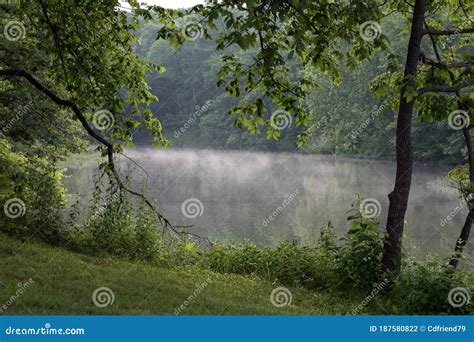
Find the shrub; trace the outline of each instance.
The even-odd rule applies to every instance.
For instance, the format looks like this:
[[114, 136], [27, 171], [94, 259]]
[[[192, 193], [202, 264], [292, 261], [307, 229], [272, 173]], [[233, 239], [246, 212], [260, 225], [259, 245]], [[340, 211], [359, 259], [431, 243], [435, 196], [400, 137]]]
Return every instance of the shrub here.
[[129, 259], [151, 262], [157, 262], [164, 259], [164, 249], [163, 238], [158, 229], [158, 222], [156, 214], [140, 199], [135, 207], [131, 204], [130, 195], [117, 187], [114, 182], [109, 182], [106, 189], [102, 184], [102, 176], [96, 178], [93, 196], [84, 225], [77, 223], [79, 214], [76, 209], [72, 216], [70, 222], [75, 228], [71, 236], [75, 249], [85, 253], [95, 255], [110, 254]]
[[[472, 286], [472, 273], [455, 270], [448, 264], [447, 260], [440, 257], [434, 254], [429, 254], [424, 261], [419, 261], [408, 258], [404, 260], [402, 271], [395, 283], [389, 297], [393, 304], [392, 309], [395, 313], [428, 314], [434, 312], [445, 312], [451, 314], [469, 314], [474, 312], [474, 306], [467, 302], [473, 289], [468, 287], [470, 283]], [[456, 299], [456, 292], [462, 296]], [[450, 304], [449, 296], [455, 305]], [[464, 304], [458, 307], [454, 307], [460, 304]]]
[[350, 212], [351, 226], [342, 244], [338, 243], [336, 235], [330, 223], [322, 228], [319, 242], [316, 247], [298, 246], [284, 241], [275, 248], [257, 246], [249, 242], [222, 246], [218, 246], [204, 253], [199, 265], [217, 272], [255, 275], [268, 280], [284, 284], [312, 288], [333, 288], [337, 286], [341, 288], [352, 287], [362, 289], [370, 289], [377, 278], [379, 272], [383, 243], [377, 219], [373, 218], [364, 218], [358, 208], [362, 198], [358, 198]]
[[345, 237], [343, 238], [344, 242], [340, 255], [340, 270], [342, 271], [341, 278], [348, 277], [351, 281], [345, 283], [363, 289], [371, 289], [373, 284], [377, 282], [380, 272], [383, 247], [383, 239], [380, 231], [379, 222], [376, 216], [372, 217], [363, 215], [359, 209], [362, 202], [362, 197], [358, 196], [356, 201], [352, 205], [352, 209], [348, 212], [352, 214], [348, 218], [351, 222], [350, 227]]
[[55, 245], [64, 243], [65, 239], [62, 229], [63, 223], [61, 219], [60, 210], [64, 207], [65, 195], [64, 189], [61, 183], [62, 174], [53, 162], [46, 158], [27, 156], [23, 153], [14, 151], [6, 139], [0, 138], [0, 202], [2, 206], [0, 217], [0, 229], [9, 234], [22, 238], [33, 237]]

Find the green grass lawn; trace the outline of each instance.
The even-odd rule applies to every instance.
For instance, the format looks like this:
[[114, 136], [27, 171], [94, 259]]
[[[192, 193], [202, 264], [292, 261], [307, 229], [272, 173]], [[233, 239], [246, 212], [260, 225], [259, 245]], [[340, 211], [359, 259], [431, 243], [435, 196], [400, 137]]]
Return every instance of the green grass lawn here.
[[[96, 258], [45, 245], [37, 242], [22, 242], [0, 233], [0, 310], [4, 304], [8, 304], [0, 314], [83, 314], [87, 315], [108, 314], [173, 314], [178, 307], [185, 305], [179, 314], [186, 315], [196, 314], [211, 315], [262, 315], [266, 314], [285, 315], [298, 315], [309, 314], [313, 315], [346, 314], [359, 304], [362, 298], [344, 298], [297, 288], [291, 288], [292, 304], [281, 308], [273, 306], [270, 301], [270, 293], [278, 285], [242, 276], [220, 274], [194, 269], [182, 269], [160, 268], [149, 265], [110, 258]], [[100, 287], [111, 288], [115, 298], [113, 304], [106, 307], [96, 307], [92, 300], [93, 291]], [[23, 293], [19, 293], [19, 283], [26, 283], [32, 277], [33, 283], [23, 288]], [[185, 301], [195, 293], [195, 298], [186, 306]]]

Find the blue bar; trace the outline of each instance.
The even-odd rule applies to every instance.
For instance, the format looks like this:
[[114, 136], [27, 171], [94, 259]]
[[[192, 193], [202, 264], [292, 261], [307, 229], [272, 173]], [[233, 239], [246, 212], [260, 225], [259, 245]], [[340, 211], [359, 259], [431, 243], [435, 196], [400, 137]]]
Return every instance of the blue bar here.
[[[303, 342], [307, 341], [316, 342], [352, 342], [389, 341], [474, 342], [474, 316], [298, 316], [184, 316], [180, 317], [170, 316], [0, 316], [0, 342], [17, 341], [117, 341], [210, 342], [266, 342]], [[62, 335], [58, 335], [59, 329], [62, 329]], [[66, 330], [67, 329], [84, 329], [82, 330]]]

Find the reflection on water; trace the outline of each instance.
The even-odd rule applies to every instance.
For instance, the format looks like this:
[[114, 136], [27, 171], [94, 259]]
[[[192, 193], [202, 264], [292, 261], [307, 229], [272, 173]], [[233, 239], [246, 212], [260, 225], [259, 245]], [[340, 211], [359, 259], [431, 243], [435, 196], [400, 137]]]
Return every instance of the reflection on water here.
[[[126, 152], [143, 166], [149, 175], [148, 183], [148, 195], [157, 200], [160, 209], [175, 225], [193, 225], [189, 230], [200, 235], [224, 241], [249, 239], [261, 245], [273, 245], [281, 241], [297, 239], [303, 243], [315, 243], [322, 225], [330, 220], [340, 235], [347, 230], [347, 213], [358, 192], [364, 197], [377, 199], [382, 205], [380, 220], [385, 223], [388, 205], [387, 194], [392, 190], [396, 164], [391, 161], [360, 160], [337, 157], [241, 152], [138, 149]], [[412, 188], [407, 216], [405, 245], [419, 254], [429, 251], [449, 252], [458, 236], [467, 212], [464, 204], [459, 212], [460, 201], [455, 191], [440, 185], [439, 178], [448, 172], [449, 167], [415, 165]], [[97, 168], [96, 164], [82, 165], [70, 166], [68, 173], [73, 176], [64, 181], [70, 192], [78, 192], [90, 199], [93, 174]], [[195, 215], [183, 214], [182, 205], [189, 198], [194, 198], [202, 202], [202, 211]], [[134, 188], [139, 188], [144, 172], [131, 164]], [[445, 220], [451, 212], [457, 212], [451, 220]], [[472, 255], [472, 248], [468, 247], [468, 253]]]

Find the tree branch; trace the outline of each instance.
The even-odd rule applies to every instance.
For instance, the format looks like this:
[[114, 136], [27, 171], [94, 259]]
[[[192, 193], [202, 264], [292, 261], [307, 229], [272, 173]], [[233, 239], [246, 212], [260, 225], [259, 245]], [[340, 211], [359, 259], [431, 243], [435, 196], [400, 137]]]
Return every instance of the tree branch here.
[[474, 66], [474, 61], [464, 61], [454, 62], [447, 64], [441, 62], [437, 62], [425, 56], [422, 60], [423, 64], [429, 65], [445, 70], [455, 68], [468, 68]]
[[460, 61], [458, 62], [453, 62], [446, 65], [449, 68], [466, 68], [474, 66], [474, 61]]
[[428, 34], [437, 36], [448, 35], [457, 35], [461, 34], [474, 33], [474, 28], [461, 29], [459, 28], [450, 29], [438, 30], [432, 28], [428, 28], [424, 30], [424, 34]]
[[471, 86], [474, 84], [474, 79], [468, 79], [454, 86], [438, 85], [432, 85], [428, 86], [418, 89], [418, 95], [421, 95], [432, 92], [439, 93], [455, 93], [463, 89], [464, 88]]
[[168, 228], [178, 235], [187, 234], [206, 240], [212, 247], [212, 242], [207, 238], [201, 237], [193, 233], [181, 232], [175, 229], [168, 219], [162, 215], [148, 199], [146, 196], [129, 188], [124, 185], [116, 169], [114, 161], [114, 144], [95, 131], [78, 107], [74, 102], [60, 98], [45, 86], [38, 81], [29, 73], [21, 69], [19, 70], [0, 70], [0, 76], [5, 77], [23, 77], [39, 91], [49, 97], [52, 101], [58, 105], [68, 107], [71, 109], [89, 135], [106, 147], [107, 151], [108, 162], [109, 168], [121, 191], [125, 191], [142, 199], [156, 214], [163, 227]]

